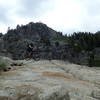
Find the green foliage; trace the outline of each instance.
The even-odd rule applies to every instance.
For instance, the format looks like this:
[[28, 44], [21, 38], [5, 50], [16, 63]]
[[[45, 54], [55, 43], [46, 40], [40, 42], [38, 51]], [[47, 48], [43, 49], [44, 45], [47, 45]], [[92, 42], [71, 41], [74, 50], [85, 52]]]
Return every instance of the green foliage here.
[[0, 58], [0, 71], [3, 71], [7, 69], [8, 64], [1, 56]]
[[67, 42], [68, 41], [68, 37], [67, 36], [64, 36], [60, 37], [54, 38], [50, 41], [60, 41]]
[[4, 34], [0, 33], [0, 37], [4, 36], [2, 35]]
[[94, 66], [99, 67], [100, 67], [100, 59], [98, 59], [94, 61]]
[[94, 34], [93, 34], [89, 32], [78, 32], [76, 34], [76, 32], [72, 34], [73, 35], [68, 36], [68, 43], [72, 49], [73, 51], [73, 53], [77, 58], [79, 54], [82, 53], [83, 50], [89, 59], [88, 60], [88, 66], [92, 67], [93, 66], [100, 66], [100, 59], [96, 59], [94, 58], [98, 58], [94, 56], [97, 55], [98, 57], [97, 53], [95, 54], [94, 50], [97, 48], [100, 48], [100, 32], [98, 32]]
[[95, 60], [91, 61], [88, 63], [89, 68], [90, 67], [100, 67], [100, 59]]
[[100, 67], [100, 56], [96, 55], [96, 56], [93, 61], [92, 63], [94, 67]]
[[98, 32], [95, 34], [93, 34], [89, 32], [90, 33], [86, 32], [77, 32], [79, 33], [74, 33], [70, 36], [69, 37], [69, 43], [74, 49], [75, 46], [73, 45], [77, 44], [77, 47], [81, 49], [81, 50], [90, 51], [97, 47], [100, 47], [100, 32]]
[[89, 51], [88, 54], [88, 66], [90, 67], [94, 66], [94, 57], [95, 53], [93, 51]]

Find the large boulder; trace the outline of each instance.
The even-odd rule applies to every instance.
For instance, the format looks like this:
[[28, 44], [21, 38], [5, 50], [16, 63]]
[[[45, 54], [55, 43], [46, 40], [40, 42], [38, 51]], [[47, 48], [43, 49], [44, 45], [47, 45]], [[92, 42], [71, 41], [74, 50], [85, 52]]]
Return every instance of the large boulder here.
[[[54, 38], [62, 37], [62, 33], [56, 31], [50, 28], [45, 24], [41, 23], [36, 23], [30, 22], [29, 24], [20, 26], [18, 25], [17, 25], [16, 29], [9, 29], [7, 33], [3, 36], [3, 43], [2, 43], [4, 48], [7, 52], [11, 54], [13, 59], [22, 59], [22, 55], [25, 50], [26, 50], [27, 46], [28, 43], [32, 42], [33, 43], [37, 43], [34, 45], [38, 46], [40, 45], [37, 45], [41, 43], [41, 47], [40, 48], [49, 43], [49, 41], [53, 39]], [[43, 58], [42, 56], [41, 58]]]

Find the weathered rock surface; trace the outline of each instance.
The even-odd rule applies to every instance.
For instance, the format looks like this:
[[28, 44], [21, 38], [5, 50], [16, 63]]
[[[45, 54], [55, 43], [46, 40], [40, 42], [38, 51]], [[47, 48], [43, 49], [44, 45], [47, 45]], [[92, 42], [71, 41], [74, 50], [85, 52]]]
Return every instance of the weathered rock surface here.
[[[23, 65], [21, 66], [13, 66], [13, 70], [6, 72], [2, 72], [0, 75], [0, 100], [100, 100], [100, 69], [94, 68], [89, 68], [85, 66], [81, 66], [73, 64], [66, 62], [54, 60], [50, 61], [44, 60], [38, 61], [36, 62], [31, 60], [29, 61], [22, 60], [20, 63], [23, 62]], [[15, 61], [18, 62], [20, 61]]]

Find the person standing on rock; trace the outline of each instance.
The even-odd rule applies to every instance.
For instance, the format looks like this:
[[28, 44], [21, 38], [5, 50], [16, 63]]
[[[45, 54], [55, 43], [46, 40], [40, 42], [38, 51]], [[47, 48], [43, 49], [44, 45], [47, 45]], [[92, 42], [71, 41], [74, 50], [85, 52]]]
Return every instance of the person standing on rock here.
[[26, 49], [27, 54], [25, 54], [29, 57], [31, 57], [32, 54], [34, 49], [35, 49], [35, 45], [34, 47], [33, 43], [31, 43], [27, 45], [27, 51]]

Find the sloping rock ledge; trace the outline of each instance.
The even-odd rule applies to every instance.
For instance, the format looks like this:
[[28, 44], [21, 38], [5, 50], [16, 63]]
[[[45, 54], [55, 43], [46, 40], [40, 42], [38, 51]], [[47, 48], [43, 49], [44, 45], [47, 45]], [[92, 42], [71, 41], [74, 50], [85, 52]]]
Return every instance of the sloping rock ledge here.
[[72, 64], [68, 62], [59, 61], [55, 60], [50, 61], [46, 60], [37, 61], [37, 62], [32, 60], [28, 61], [23, 60], [21, 61], [17, 61], [15, 62], [20, 62], [24, 64], [21, 66], [13, 66], [13, 70], [6, 72], [1, 72], [0, 75], [0, 100], [100, 100], [100, 69], [98, 68], [89, 68], [85, 66], [83, 66]]

